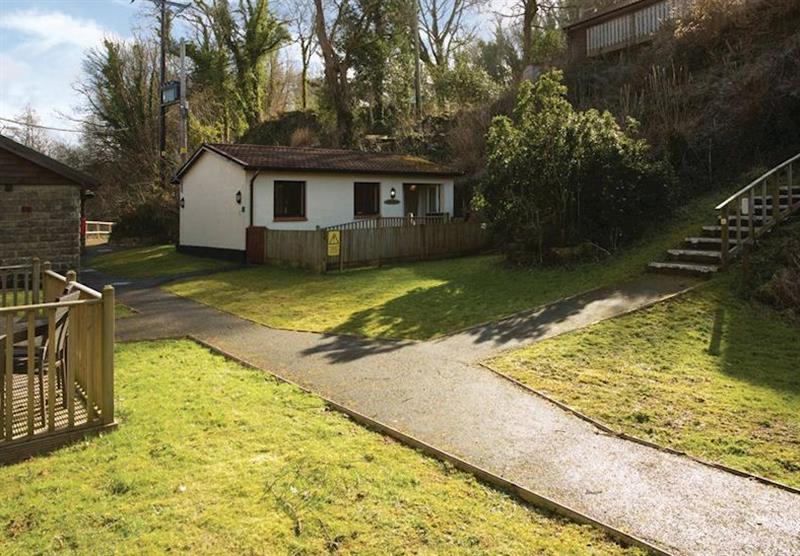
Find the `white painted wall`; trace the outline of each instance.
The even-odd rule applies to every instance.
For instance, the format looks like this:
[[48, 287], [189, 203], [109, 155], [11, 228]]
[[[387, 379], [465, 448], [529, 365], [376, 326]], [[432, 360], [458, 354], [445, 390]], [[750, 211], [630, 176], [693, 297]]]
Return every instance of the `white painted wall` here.
[[[312, 229], [354, 221], [354, 182], [380, 182], [380, 210], [383, 217], [404, 217], [403, 184], [442, 184], [442, 212], [453, 214], [454, 196], [453, 180], [448, 178], [435, 178], [328, 173], [261, 172], [254, 181], [254, 225], [277, 229]], [[181, 193], [185, 206], [180, 211], [180, 244], [185, 246], [206, 247], [244, 251], [246, 247], [246, 229], [250, 223], [250, 180], [255, 172], [247, 172], [240, 166], [213, 152], [204, 151], [182, 178]], [[306, 221], [275, 221], [273, 207], [274, 196], [273, 185], [275, 180], [306, 181]], [[386, 204], [394, 187], [399, 204]], [[235, 196], [239, 190], [242, 194], [242, 205], [236, 203]]]
[[[246, 180], [246, 172], [242, 167], [216, 154], [207, 151], [201, 154], [182, 179], [181, 192], [185, 205], [180, 211], [180, 244], [186, 246], [207, 247], [245, 251], [246, 229], [249, 224], [249, 184]], [[237, 191], [242, 192], [242, 205], [237, 204], [235, 198]]]
[[[403, 184], [441, 184], [443, 201], [442, 212], [453, 214], [454, 195], [453, 180], [449, 178], [439, 178], [390, 176], [355, 174], [319, 173], [261, 172], [254, 182], [254, 225], [267, 227], [273, 229], [314, 229], [318, 226], [323, 227], [354, 221], [354, 182], [377, 182], [381, 184], [380, 193], [380, 203], [381, 217], [404, 217]], [[306, 181], [306, 221], [274, 221], [274, 196], [273, 185], [275, 180]], [[398, 204], [386, 204], [392, 188], [395, 188]]]

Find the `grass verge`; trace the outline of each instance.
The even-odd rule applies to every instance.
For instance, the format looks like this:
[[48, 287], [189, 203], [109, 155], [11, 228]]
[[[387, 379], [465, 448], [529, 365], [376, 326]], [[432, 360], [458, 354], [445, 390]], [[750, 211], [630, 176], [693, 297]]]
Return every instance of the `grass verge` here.
[[724, 276], [692, 292], [632, 314], [542, 342], [491, 361], [490, 366], [618, 430], [715, 462], [800, 487], [800, 377], [798, 366], [800, 359], [800, 330], [773, 311], [743, 300], [730, 291], [735, 277]]
[[160, 246], [148, 246], [129, 249], [98, 255], [91, 260], [91, 267], [115, 277], [126, 278], [149, 278], [183, 274], [193, 272], [223, 269], [233, 266], [232, 262], [215, 259], [191, 256], [177, 252], [174, 245], [162, 245]]
[[339, 274], [320, 275], [292, 269], [263, 266], [191, 279], [168, 285], [167, 290], [271, 327], [389, 338], [427, 339], [598, 287], [620, 282], [641, 275], [647, 263], [663, 256], [665, 249], [678, 245], [683, 237], [697, 233], [701, 225], [713, 219], [713, 204], [719, 193], [698, 198], [666, 226], [652, 233], [631, 247], [601, 262], [566, 268], [543, 268], [521, 269], [505, 266], [500, 256], [486, 256], [409, 264], [386, 268], [357, 270]]
[[245, 553], [317, 554], [334, 552], [372, 554], [428, 553], [467, 554], [601, 554], [639, 553], [610, 542], [601, 532], [538, 511], [448, 466], [359, 426], [343, 416], [328, 410], [321, 400], [268, 376], [219, 357], [190, 341], [167, 341], [120, 345], [117, 352], [118, 431], [0, 470], [0, 554], [45, 553], [61, 550], [84, 554], [176, 552], [198, 554]]

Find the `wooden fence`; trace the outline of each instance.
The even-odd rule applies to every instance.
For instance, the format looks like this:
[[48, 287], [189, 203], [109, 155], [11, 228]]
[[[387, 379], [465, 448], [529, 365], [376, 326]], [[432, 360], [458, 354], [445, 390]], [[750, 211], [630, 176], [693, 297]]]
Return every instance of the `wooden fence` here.
[[[0, 463], [14, 461], [73, 440], [89, 432], [114, 427], [114, 289], [107, 285], [101, 293], [77, 282], [74, 271], [63, 276], [50, 270], [49, 263], [34, 263], [26, 271], [31, 280], [16, 283], [16, 289], [8, 290], [9, 281], [4, 281], [0, 287], [0, 298], [6, 300], [0, 311]], [[0, 267], [0, 275], [10, 271]], [[20, 272], [16, 267], [10, 272]]]
[[397, 218], [381, 224], [373, 219], [369, 225], [359, 223], [357, 228], [348, 224], [315, 230], [274, 230], [262, 227], [250, 227], [247, 232], [247, 261], [252, 264], [270, 264], [296, 266], [319, 272], [400, 262], [452, 257], [476, 253], [486, 248], [488, 244], [487, 232], [479, 222], [451, 221], [444, 219], [429, 221], [422, 219]]

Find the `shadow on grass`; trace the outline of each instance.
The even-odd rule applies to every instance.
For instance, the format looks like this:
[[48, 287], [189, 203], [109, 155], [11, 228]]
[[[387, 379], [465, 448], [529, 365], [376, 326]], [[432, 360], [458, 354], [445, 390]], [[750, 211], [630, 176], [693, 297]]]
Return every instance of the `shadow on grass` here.
[[734, 297], [732, 293], [726, 292], [721, 296], [719, 312], [725, 314], [720, 353], [722, 371], [729, 376], [756, 385], [763, 386], [792, 395], [800, 395], [800, 327], [786, 320], [775, 311]]

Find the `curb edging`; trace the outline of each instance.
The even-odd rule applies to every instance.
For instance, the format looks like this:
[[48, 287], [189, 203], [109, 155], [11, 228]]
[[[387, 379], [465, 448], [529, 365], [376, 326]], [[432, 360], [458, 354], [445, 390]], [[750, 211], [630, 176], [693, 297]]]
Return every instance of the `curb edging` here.
[[624, 545], [639, 547], [657, 556], [673, 556], [670, 552], [634, 535], [627, 533], [608, 524], [594, 519], [572, 508], [526, 488], [467, 461], [457, 456], [345, 406], [329, 399], [323, 395], [308, 388], [273, 371], [265, 369], [193, 335], [188, 335], [184, 337], [227, 359], [251, 369], [266, 373], [283, 383], [291, 385], [306, 393], [321, 399], [329, 407], [349, 417], [362, 426], [390, 437], [429, 456], [451, 464], [460, 470], [470, 474], [485, 483], [508, 492], [529, 504], [541, 508], [580, 524], [591, 525], [603, 531], [610, 537]]

